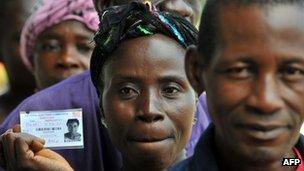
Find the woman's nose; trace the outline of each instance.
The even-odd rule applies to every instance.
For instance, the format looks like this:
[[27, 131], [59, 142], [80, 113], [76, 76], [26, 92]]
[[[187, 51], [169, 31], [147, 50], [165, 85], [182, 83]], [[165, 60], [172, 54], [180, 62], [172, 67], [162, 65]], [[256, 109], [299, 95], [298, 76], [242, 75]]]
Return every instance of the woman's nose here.
[[144, 122], [151, 123], [160, 121], [164, 120], [164, 115], [162, 111], [160, 109], [160, 103], [161, 103], [159, 99], [157, 99], [156, 95], [152, 93], [148, 93], [150, 94], [145, 97], [140, 98], [140, 103], [138, 103], [138, 113], [136, 117], [136, 119]]
[[60, 54], [60, 55], [57, 62], [57, 66], [63, 68], [67, 69], [70, 68], [80, 68], [81, 66], [80, 60], [78, 58], [78, 54], [76, 49], [72, 47], [67, 48], [63, 53]]

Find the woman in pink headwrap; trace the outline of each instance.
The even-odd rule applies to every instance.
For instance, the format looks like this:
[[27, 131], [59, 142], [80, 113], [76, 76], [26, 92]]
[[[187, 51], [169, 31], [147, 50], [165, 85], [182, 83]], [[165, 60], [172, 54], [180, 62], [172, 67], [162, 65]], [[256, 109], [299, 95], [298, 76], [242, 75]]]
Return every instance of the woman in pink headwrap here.
[[34, 74], [38, 90], [40, 90], [50, 86], [62, 80], [75, 74], [81, 73], [89, 68], [89, 62], [93, 46], [92, 41], [93, 33], [97, 30], [99, 21], [98, 16], [94, 9], [92, 2], [87, 0], [45, 0], [39, 8], [27, 21], [22, 31], [21, 38], [21, 56], [24, 63], [30, 71]]

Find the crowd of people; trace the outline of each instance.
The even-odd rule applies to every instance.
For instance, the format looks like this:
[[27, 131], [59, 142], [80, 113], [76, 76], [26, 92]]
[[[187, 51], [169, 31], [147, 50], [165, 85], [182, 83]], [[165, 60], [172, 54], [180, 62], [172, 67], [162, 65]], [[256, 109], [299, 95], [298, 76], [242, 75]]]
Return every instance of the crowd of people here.
[[[304, 171], [304, 138], [300, 132], [304, 119], [304, 51], [302, 47], [304, 43], [304, 0], [289, 1], [291, 0], [206, 0], [204, 3], [200, 0], [13, 0], [0, 3], [0, 31], [4, 33], [0, 38], [0, 57], [6, 69], [10, 85], [6, 93], [0, 96], [0, 166], [5, 170], [145, 170], [157, 171], [168, 170], [176, 171], [197, 170], [220, 171], [224, 170], [265, 171]], [[28, 133], [22, 132], [20, 125], [20, 111], [45, 111], [81, 109], [83, 114], [82, 124], [78, 119], [70, 119], [65, 123], [69, 130], [64, 135], [66, 142], [81, 141], [83, 136], [83, 149], [54, 149], [44, 148], [45, 140]], [[284, 159], [298, 159], [303, 162], [294, 165], [282, 165]], [[81, 123], [83, 130], [81, 134], [77, 132]]]

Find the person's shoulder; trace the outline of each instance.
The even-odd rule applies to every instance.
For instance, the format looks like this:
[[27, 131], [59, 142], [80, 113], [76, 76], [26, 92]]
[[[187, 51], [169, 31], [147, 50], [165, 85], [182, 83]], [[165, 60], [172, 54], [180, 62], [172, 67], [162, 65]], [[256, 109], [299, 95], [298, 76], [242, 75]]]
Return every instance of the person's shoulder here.
[[210, 123], [210, 119], [207, 107], [206, 100], [206, 94], [204, 91], [199, 97], [197, 102], [197, 106], [195, 116], [195, 122], [192, 128], [192, 132], [191, 137], [186, 146], [187, 156], [188, 157], [193, 155], [194, 151], [194, 149], [202, 133], [206, 130]]
[[[24, 100], [21, 104], [23, 106], [35, 106], [38, 104], [41, 106], [46, 105], [50, 105], [54, 104], [61, 103], [61, 101], [65, 101], [67, 102], [69, 98], [71, 98], [77, 95], [78, 94], [92, 94], [87, 92], [91, 92], [95, 91], [94, 87], [91, 81], [90, 73], [87, 71], [83, 73], [78, 75], [73, 76], [61, 82], [50, 87], [40, 91], [36, 93]], [[54, 99], [58, 99], [59, 100], [54, 100]]]
[[71, 139], [71, 135], [72, 137], [71, 133], [68, 132], [64, 134], [64, 138], [67, 139]]
[[70, 88], [79, 88], [83, 86], [81, 85], [91, 85], [89, 88], [93, 86], [93, 84], [91, 81], [90, 73], [89, 71], [85, 71], [85, 72], [71, 77], [56, 84], [39, 92], [34, 95], [39, 96], [54, 92], [60, 91], [73, 90]]
[[81, 134], [80, 133], [76, 133], [75, 140], [77, 141], [81, 141]]
[[87, 71], [83, 72], [83, 73], [72, 76], [71, 77], [66, 79], [67, 80], [63, 80], [60, 84], [59, 82], [58, 85], [62, 84], [63, 85], [73, 84], [79, 82], [91, 82], [91, 78], [90, 73], [89, 71]]
[[214, 132], [215, 128], [214, 124], [210, 123], [208, 127], [202, 134], [197, 144], [196, 143], [195, 151], [193, 155], [193, 156], [177, 165], [173, 168], [172, 169], [176, 171], [189, 170], [199, 170], [218, 171], [218, 166], [217, 153], [215, 152], [219, 151], [216, 148], [214, 139]]

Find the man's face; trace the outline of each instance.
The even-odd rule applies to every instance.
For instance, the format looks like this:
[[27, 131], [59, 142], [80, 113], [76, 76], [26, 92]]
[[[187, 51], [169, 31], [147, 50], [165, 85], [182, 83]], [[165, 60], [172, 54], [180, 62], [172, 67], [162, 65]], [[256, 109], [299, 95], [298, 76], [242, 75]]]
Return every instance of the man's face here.
[[69, 122], [67, 125], [69, 133], [76, 134], [78, 130], [78, 126], [80, 126], [75, 122]]
[[215, 126], [216, 134], [216, 140], [225, 143], [226, 148], [239, 157], [255, 163], [267, 162], [281, 159], [290, 153], [292, 148], [299, 138], [299, 131], [303, 121], [304, 115], [304, 24], [303, 20], [304, 16], [303, 9], [296, 6], [284, 6], [280, 5], [263, 8], [255, 6], [242, 7], [231, 5], [221, 8], [219, 15], [219, 25], [220, 45], [209, 65], [202, 72], [207, 94], [207, 100], [208, 108]]
[[[149, 1], [154, 5], [161, 11], [165, 11], [174, 13], [179, 15], [183, 17], [189, 21], [194, 25], [197, 25], [199, 21], [200, 14], [202, 10], [202, 4], [200, 0], [137, 0], [141, 2], [145, 2]], [[93, 0], [94, 3], [97, 10], [97, 11], [101, 11], [105, 6], [126, 4], [133, 1], [129, 0], [103, 0], [106, 1], [100, 0]]]

